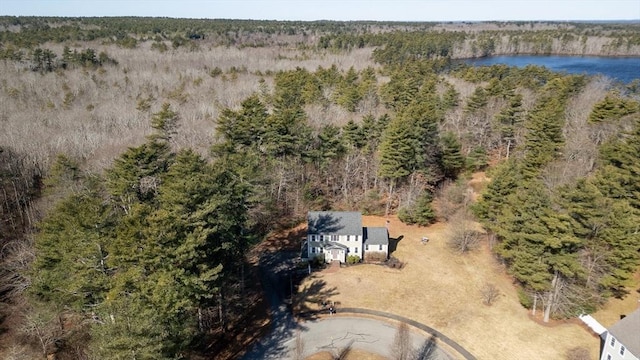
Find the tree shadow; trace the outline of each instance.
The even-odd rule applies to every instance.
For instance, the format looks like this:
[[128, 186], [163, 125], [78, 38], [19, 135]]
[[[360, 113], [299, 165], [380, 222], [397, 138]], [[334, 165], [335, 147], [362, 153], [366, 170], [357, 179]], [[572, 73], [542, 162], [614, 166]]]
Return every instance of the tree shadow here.
[[314, 213], [310, 213], [308, 217], [308, 234], [328, 234], [335, 233], [344, 228], [344, 227], [341, 223], [341, 219], [335, 217], [330, 214]]
[[389, 255], [396, 251], [398, 244], [404, 237], [404, 235], [400, 235], [399, 237], [395, 238], [389, 237]]
[[352, 352], [353, 344], [355, 340], [351, 339], [347, 344], [333, 352], [333, 359], [336, 360], [345, 360], [350, 354]]
[[[308, 328], [298, 323], [290, 316], [284, 316], [280, 319], [272, 322], [269, 334], [259, 340], [252, 347], [241, 359], [248, 360], [275, 359], [287, 358], [291, 350], [291, 344], [295, 339], [297, 333], [307, 331]], [[283, 313], [287, 312], [284, 305], [279, 309]]]
[[435, 360], [439, 358], [437, 352], [436, 353], [437, 347], [436, 343], [437, 339], [437, 335], [432, 335], [427, 339], [426, 339], [420, 347], [416, 349], [412, 358], [416, 360]]
[[291, 299], [295, 289], [294, 285], [295, 261], [298, 251], [282, 251], [265, 252], [260, 256], [259, 265], [260, 281], [269, 304], [269, 313], [271, 320], [269, 333], [254, 344], [251, 348], [241, 359], [249, 360], [286, 358], [290, 351], [290, 342], [295, 339], [296, 331], [303, 331], [307, 328], [297, 323], [291, 313]]
[[293, 228], [295, 229], [283, 230], [271, 236], [265, 241], [265, 245], [263, 249], [270, 252], [285, 251], [300, 251], [300, 245], [306, 237], [307, 232], [305, 228]]
[[316, 319], [322, 314], [329, 314], [332, 308], [335, 312], [340, 310], [336, 308], [339, 304], [332, 298], [340, 294], [336, 291], [336, 287], [327, 288], [327, 283], [323, 280], [316, 279], [296, 294], [293, 306], [293, 310], [296, 316], [308, 320], [312, 320]]

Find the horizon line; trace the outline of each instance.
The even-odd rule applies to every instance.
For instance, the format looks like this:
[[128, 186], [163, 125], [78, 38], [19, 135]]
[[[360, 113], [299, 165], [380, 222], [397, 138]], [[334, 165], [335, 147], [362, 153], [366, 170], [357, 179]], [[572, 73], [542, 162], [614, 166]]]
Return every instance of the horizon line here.
[[194, 20], [219, 20], [242, 21], [260, 21], [291, 22], [361, 22], [400, 23], [477, 23], [500, 22], [504, 23], [527, 22], [545, 22], [549, 23], [586, 22], [606, 23], [625, 22], [636, 22], [640, 23], [640, 18], [626, 19], [557, 19], [553, 20], [549, 19], [532, 19], [524, 20], [514, 19], [506, 20], [502, 19], [486, 20], [383, 20], [363, 19], [345, 20], [323, 19], [306, 20], [298, 19], [269, 19], [247, 18], [218, 18], [196, 17], [186, 17], [139, 15], [68, 15], [64, 16], [56, 15], [18, 15], [0, 14], [0, 17], [19, 17], [42, 18], [134, 18], [157, 19]]

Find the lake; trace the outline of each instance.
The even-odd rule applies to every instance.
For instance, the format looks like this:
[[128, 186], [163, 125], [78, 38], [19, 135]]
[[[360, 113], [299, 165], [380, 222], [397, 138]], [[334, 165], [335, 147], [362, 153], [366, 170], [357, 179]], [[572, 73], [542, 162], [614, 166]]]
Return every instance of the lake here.
[[476, 66], [488, 66], [496, 64], [505, 64], [510, 66], [523, 67], [531, 65], [543, 66], [553, 71], [575, 74], [602, 75], [624, 83], [629, 83], [635, 79], [640, 79], [640, 57], [626, 57], [622, 58], [608, 57], [554, 56], [495, 56], [476, 59], [468, 59], [464, 62]]

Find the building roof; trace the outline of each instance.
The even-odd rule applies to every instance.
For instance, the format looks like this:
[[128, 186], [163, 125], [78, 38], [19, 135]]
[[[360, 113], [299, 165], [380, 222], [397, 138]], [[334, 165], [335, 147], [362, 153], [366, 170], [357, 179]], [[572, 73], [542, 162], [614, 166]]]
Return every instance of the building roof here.
[[589, 315], [581, 314], [583, 315], [579, 315], [580, 320], [581, 320], [594, 332], [598, 335], [603, 336], [601, 335], [607, 331], [607, 330], [604, 326], [599, 323], [596, 319]]
[[640, 309], [636, 309], [636, 310], [619, 321], [610, 328], [609, 329], [609, 333], [614, 337], [622, 344], [624, 345], [627, 350], [637, 357], [640, 357]]
[[313, 234], [336, 235], [363, 235], [362, 220], [362, 216], [360, 212], [348, 212], [327, 211], [323, 212], [309, 212], [307, 217], [308, 223], [308, 233]]
[[388, 236], [388, 231], [386, 227], [365, 227], [366, 234], [365, 239], [365, 243], [369, 245], [388, 245], [389, 241]]

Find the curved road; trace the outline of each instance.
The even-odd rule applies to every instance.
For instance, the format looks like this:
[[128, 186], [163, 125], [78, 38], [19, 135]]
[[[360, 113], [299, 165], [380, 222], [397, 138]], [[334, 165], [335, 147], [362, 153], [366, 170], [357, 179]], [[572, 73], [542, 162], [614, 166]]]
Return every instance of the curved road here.
[[[295, 359], [296, 347], [296, 338], [299, 333], [302, 340], [305, 357], [321, 351], [338, 352], [348, 346], [386, 356], [391, 355], [390, 350], [397, 331], [397, 326], [385, 321], [355, 316], [343, 316], [343, 312], [368, 314], [403, 322], [411, 325], [410, 330], [412, 348], [419, 354], [418, 359], [427, 360], [449, 360], [455, 358], [436, 345], [437, 341], [442, 341], [457, 351], [467, 359], [475, 359], [472, 355], [450, 339], [435, 330], [414, 321], [391, 314], [363, 309], [338, 309], [340, 316], [331, 316], [312, 321], [296, 322], [291, 315], [285, 303], [289, 290], [290, 275], [294, 268], [292, 258], [293, 254], [280, 252], [263, 254], [259, 267], [262, 282], [271, 306], [272, 326], [270, 333], [253, 346], [242, 358], [243, 360], [286, 359]], [[425, 331], [432, 336], [417, 332], [415, 328]]]
[[[308, 356], [321, 351], [328, 351], [334, 353], [338, 353], [346, 347], [350, 347], [393, 358], [391, 351], [398, 327], [393, 324], [378, 320], [369, 318], [345, 316], [335, 316], [315, 321], [302, 322], [300, 333], [304, 346], [304, 357]], [[435, 344], [435, 339], [426, 337], [410, 328], [410, 347], [420, 354], [416, 359], [433, 360], [451, 360], [450, 356]], [[288, 358], [294, 358], [296, 343], [295, 338], [287, 341], [289, 351]]]
[[[298, 332], [302, 340], [303, 358], [325, 350], [336, 354], [343, 349], [350, 346], [355, 349], [359, 349], [385, 356], [392, 356], [391, 349], [398, 327], [393, 324], [383, 321], [369, 318], [350, 316], [333, 316], [311, 321], [301, 322], [286, 332], [288, 336], [283, 336], [283, 327], [277, 326], [271, 334], [265, 338], [243, 357], [244, 360], [279, 359], [294, 359], [296, 352], [296, 339]], [[442, 349], [436, 345], [435, 337], [429, 337], [410, 328], [410, 341], [412, 349], [420, 355], [417, 359], [432, 360], [449, 360], [454, 359]]]

